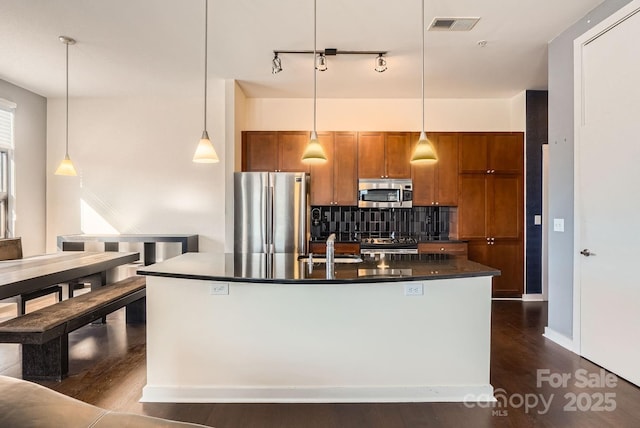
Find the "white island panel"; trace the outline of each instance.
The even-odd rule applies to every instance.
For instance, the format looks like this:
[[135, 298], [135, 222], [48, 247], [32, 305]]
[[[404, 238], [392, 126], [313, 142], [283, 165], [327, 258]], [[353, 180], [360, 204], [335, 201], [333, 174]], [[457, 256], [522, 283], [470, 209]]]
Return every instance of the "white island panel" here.
[[[141, 401], [182, 402], [339, 402], [462, 401], [470, 395], [492, 397], [492, 388], [489, 381], [491, 276], [414, 282], [315, 284], [276, 284], [209, 281], [147, 276], [147, 382]], [[405, 296], [406, 284], [423, 284], [424, 295]], [[211, 286], [228, 283], [229, 295], [211, 295]]]

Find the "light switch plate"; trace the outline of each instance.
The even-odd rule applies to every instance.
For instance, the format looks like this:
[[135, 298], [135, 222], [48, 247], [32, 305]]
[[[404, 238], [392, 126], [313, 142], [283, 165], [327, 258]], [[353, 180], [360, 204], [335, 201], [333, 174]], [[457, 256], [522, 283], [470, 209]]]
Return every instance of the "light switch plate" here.
[[553, 226], [553, 230], [556, 232], [564, 232], [564, 219], [560, 218], [554, 218]]

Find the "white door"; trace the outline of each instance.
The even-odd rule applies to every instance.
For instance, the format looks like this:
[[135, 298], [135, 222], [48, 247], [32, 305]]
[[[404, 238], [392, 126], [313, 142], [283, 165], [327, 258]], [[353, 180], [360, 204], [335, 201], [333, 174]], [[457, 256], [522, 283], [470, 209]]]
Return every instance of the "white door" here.
[[[576, 68], [577, 72], [576, 101], [581, 102], [576, 109], [576, 252], [583, 252], [576, 255], [576, 291], [580, 297], [579, 317], [580, 348], [583, 356], [636, 384], [640, 384], [640, 254], [637, 247], [640, 243], [640, 51], [638, 45], [640, 38], [640, 13], [633, 15], [628, 7], [623, 10], [627, 18], [600, 34], [592, 33], [593, 40], [580, 39], [576, 44]], [[640, 6], [640, 0], [627, 5], [637, 10]]]

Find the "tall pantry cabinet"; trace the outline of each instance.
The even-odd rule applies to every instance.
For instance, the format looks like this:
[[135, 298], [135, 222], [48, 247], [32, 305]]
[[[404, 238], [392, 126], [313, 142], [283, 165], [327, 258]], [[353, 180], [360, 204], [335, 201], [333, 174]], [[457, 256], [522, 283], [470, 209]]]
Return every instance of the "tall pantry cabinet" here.
[[520, 297], [524, 291], [524, 191], [523, 180], [524, 158], [524, 141], [522, 133], [460, 133], [459, 138], [459, 174], [458, 229], [460, 240], [468, 240], [469, 259], [501, 270], [502, 274], [493, 279], [493, 297]]

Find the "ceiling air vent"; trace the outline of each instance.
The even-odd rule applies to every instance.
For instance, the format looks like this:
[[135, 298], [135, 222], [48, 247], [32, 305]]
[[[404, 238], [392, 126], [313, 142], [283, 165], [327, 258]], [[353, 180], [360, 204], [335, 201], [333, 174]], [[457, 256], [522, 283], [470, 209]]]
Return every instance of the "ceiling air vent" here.
[[436, 17], [434, 19], [429, 27], [429, 31], [470, 31], [476, 24], [479, 20], [479, 17], [471, 18], [442, 18]]

